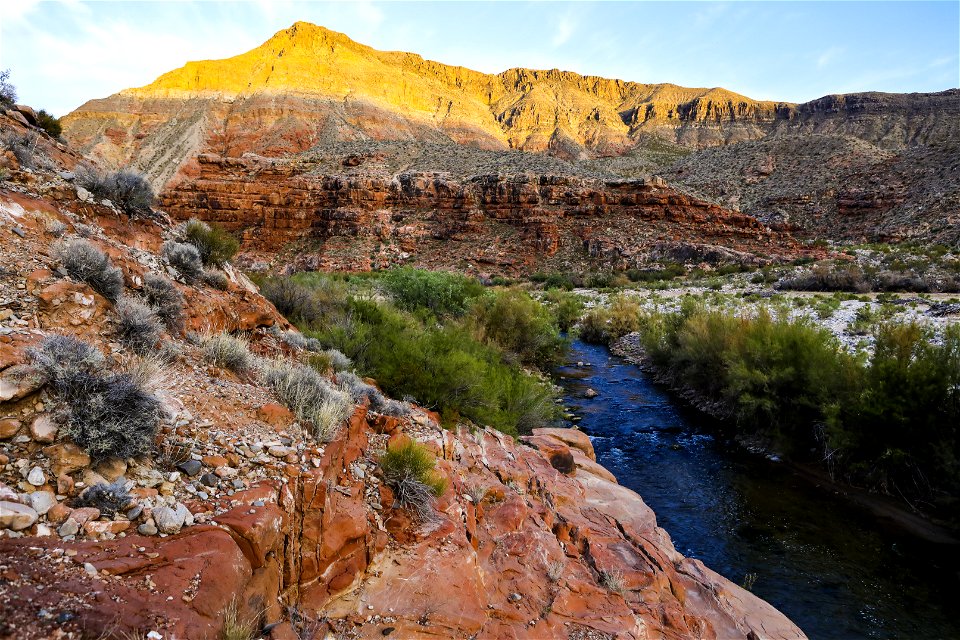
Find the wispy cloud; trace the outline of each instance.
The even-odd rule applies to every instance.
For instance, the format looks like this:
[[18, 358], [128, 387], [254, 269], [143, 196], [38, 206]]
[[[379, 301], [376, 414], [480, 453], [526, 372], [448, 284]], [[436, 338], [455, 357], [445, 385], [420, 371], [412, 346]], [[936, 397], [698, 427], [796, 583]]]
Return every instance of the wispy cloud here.
[[561, 15], [557, 23], [552, 41], [553, 47], [559, 47], [567, 43], [575, 33], [577, 28], [577, 23], [573, 14], [570, 10]]
[[841, 47], [830, 47], [824, 51], [817, 57], [816, 64], [817, 68], [823, 68], [830, 64], [834, 60], [844, 53], [844, 49]]

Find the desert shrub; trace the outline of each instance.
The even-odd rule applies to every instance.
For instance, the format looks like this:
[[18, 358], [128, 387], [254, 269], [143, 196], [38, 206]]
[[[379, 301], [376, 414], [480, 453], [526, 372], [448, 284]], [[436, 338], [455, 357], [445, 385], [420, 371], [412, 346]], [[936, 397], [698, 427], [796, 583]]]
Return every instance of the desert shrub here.
[[632, 269], [627, 270], [626, 275], [631, 281], [644, 283], [657, 282], [667, 280], [671, 280], [686, 273], [685, 267], [681, 264], [673, 262], [667, 262], [660, 268]]
[[261, 294], [273, 303], [280, 313], [303, 328], [328, 324], [332, 317], [339, 317], [345, 308], [348, 295], [347, 290], [343, 282], [323, 274], [303, 274], [297, 278], [302, 279], [304, 284], [291, 278], [268, 278], [261, 285]]
[[181, 275], [186, 282], [191, 283], [203, 278], [204, 274], [203, 264], [199, 252], [193, 245], [168, 240], [163, 246], [162, 251], [163, 256]]
[[148, 306], [142, 302], [133, 298], [121, 298], [116, 305], [116, 336], [122, 344], [136, 353], [144, 354], [154, 349], [161, 337], [162, 329], [160, 320], [155, 312]]
[[0, 71], [0, 104], [7, 107], [11, 106], [16, 102], [17, 96], [16, 90], [14, 86], [10, 81], [10, 72], [9, 68], [4, 70]]
[[36, 112], [37, 122], [42, 129], [53, 138], [58, 138], [62, 133], [62, 127], [59, 119], [54, 116], [43, 109]]
[[173, 282], [166, 278], [157, 274], [149, 273], [144, 278], [143, 291], [147, 302], [169, 331], [179, 333], [183, 328], [185, 315], [184, 308], [184, 296]]
[[601, 344], [608, 344], [628, 334], [639, 330], [641, 326], [640, 311], [640, 303], [634, 298], [622, 295], [618, 295], [611, 298], [607, 305], [602, 307], [598, 306], [588, 311], [581, 320], [579, 327], [579, 337], [586, 342]]
[[610, 571], [601, 571], [599, 575], [599, 584], [606, 589], [622, 596], [627, 592], [623, 575], [619, 570], [612, 570]]
[[335, 371], [344, 371], [349, 370], [352, 366], [352, 361], [345, 355], [337, 349], [328, 349], [326, 352], [330, 359], [331, 365]]
[[469, 321], [478, 339], [494, 343], [503, 350], [517, 357], [521, 362], [545, 368], [552, 367], [563, 355], [567, 345], [561, 337], [553, 316], [545, 306], [522, 291], [510, 289], [478, 299], [470, 309]]
[[275, 326], [270, 329], [272, 334], [288, 345], [296, 349], [301, 349], [318, 353], [323, 351], [323, 346], [317, 339], [308, 337], [297, 331], [287, 331], [279, 329], [280, 328]]
[[104, 357], [93, 347], [75, 338], [64, 336], [49, 336], [29, 352], [31, 359], [50, 385], [54, 395], [63, 405], [64, 435], [72, 439], [96, 460], [114, 457], [123, 458], [134, 457], [150, 452], [160, 419], [160, 401], [145, 388], [142, 380], [126, 373], [114, 373], [104, 370]]
[[196, 247], [204, 265], [224, 266], [239, 250], [239, 242], [235, 237], [218, 225], [206, 223], [196, 219], [190, 219], [182, 228], [181, 233], [183, 241]]
[[461, 316], [466, 312], [471, 301], [485, 294], [485, 289], [477, 280], [458, 274], [443, 272], [434, 272], [406, 267], [386, 271], [381, 277], [380, 281], [385, 290], [391, 295], [397, 307], [409, 311], [426, 310], [438, 316]]
[[894, 494], [917, 495], [927, 498], [933, 493], [946, 492], [955, 497], [960, 490], [960, 473], [958, 469], [960, 441], [956, 427], [960, 422], [960, 327], [953, 325], [946, 328], [937, 341], [928, 329], [914, 323], [898, 324], [889, 322], [880, 325], [875, 334], [874, 352], [863, 372], [863, 381], [854, 400], [836, 404], [831, 411], [827, 429], [828, 442], [844, 465], [856, 479]]
[[122, 293], [124, 284], [122, 272], [118, 267], [114, 267], [106, 254], [91, 243], [82, 239], [75, 239], [59, 244], [55, 251], [68, 274], [75, 279], [84, 282], [111, 302], [116, 302]]
[[[516, 415], [507, 409], [506, 384], [545, 386], [516, 365], [505, 363], [502, 352], [476, 338], [469, 329], [455, 324], [439, 325], [434, 322], [425, 323], [388, 305], [369, 300], [354, 300], [350, 302], [351, 325], [334, 326], [313, 334], [326, 344], [332, 345], [350, 356], [359, 372], [376, 379], [383, 390], [392, 396], [416, 398], [419, 404], [437, 409], [450, 421], [461, 415], [478, 423], [490, 425], [508, 433], [517, 433]], [[553, 419], [555, 411], [552, 407], [537, 420], [527, 420], [545, 424]]]
[[448, 485], [447, 480], [436, 471], [436, 458], [423, 446], [410, 438], [389, 447], [381, 457], [379, 462], [385, 481], [393, 490], [397, 499], [401, 505], [412, 510], [423, 520], [431, 520], [435, 515], [434, 500], [445, 492]]
[[336, 380], [341, 390], [351, 396], [354, 403], [359, 403], [365, 398], [369, 398], [371, 409], [382, 414], [399, 417], [409, 415], [411, 408], [407, 403], [391, 399], [386, 396], [374, 386], [365, 382], [353, 372], [342, 371], [336, 375]]
[[816, 291], [848, 291], [861, 293], [870, 291], [871, 287], [862, 269], [852, 264], [821, 263], [808, 270], [783, 278], [776, 284], [776, 288], [783, 290]]
[[249, 349], [248, 343], [245, 339], [225, 333], [221, 333], [210, 336], [203, 340], [203, 354], [207, 360], [217, 366], [231, 370], [241, 375], [250, 371], [255, 364], [255, 360]]
[[128, 170], [104, 173], [92, 168], [86, 168], [76, 173], [75, 183], [84, 188], [98, 198], [108, 199], [122, 209], [131, 216], [151, 214], [155, 197], [152, 188], [147, 180], [139, 174]]
[[113, 483], [98, 483], [84, 490], [73, 502], [74, 508], [91, 507], [97, 508], [102, 516], [111, 517], [129, 507], [135, 499], [127, 490], [125, 480], [121, 478]]
[[555, 290], [551, 290], [544, 296], [544, 300], [549, 304], [549, 309], [561, 331], [568, 332], [579, 320], [583, 312], [584, 304], [581, 297], [573, 293]]
[[333, 437], [338, 426], [349, 417], [353, 407], [350, 396], [342, 391], [333, 387], [329, 381], [311, 367], [292, 363], [284, 359], [265, 363], [261, 371], [261, 377], [265, 384], [271, 387], [281, 401], [300, 419], [313, 424], [315, 435], [321, 440], [326, 441]]
[[202, 279], [204, 283], [211, 287], [221, 291], [226, 291], [229, 287], [229, 280], [225, 273], [215, 270], [205, 269], [203, 272]]
[[542, 283], [544, 290], [559, 289], [569, 291], [576, 287], [574, 280], [569, 274], [555, 272], [547, 274], [534, 274], [530, 277], [531, 281]]
[[19, 134], [12, 131], [4, 133], [0, 140], [0, 144], [6, 149], [12, 152], [20, 165], [25, 168], [34, 168], [36, 165], [36, 159], [35, 155], [36, 151], [37, 135]]

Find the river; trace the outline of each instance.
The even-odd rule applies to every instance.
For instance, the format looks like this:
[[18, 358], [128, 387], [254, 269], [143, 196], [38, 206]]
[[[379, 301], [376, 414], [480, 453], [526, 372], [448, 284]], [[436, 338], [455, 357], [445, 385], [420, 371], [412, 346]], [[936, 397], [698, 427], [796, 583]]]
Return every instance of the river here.
[[[938, 548], [882, 527], [876, 519], [794, 473], [785, 466], [744, 451], [715, 434], [709, 419], [679, 402], [638, 368], [610, 354], [605, 348], [574, 341], [567, 364], [557, 371], [569, 405], [580, 418], [579, 427], [591, 436], [599, 462], [615, 474], [621, 483], [637, 492], [656, 513], [659, 525], [669, 532], [678, 551], [699, 560], [738, 584], [749, 574], [755, 575], [752, 591], [782, 611], [814, 639], [899, 638], [960, 638], [960, 582], [955, 549]], [[595, 399], [584, 398], [587, 387], [600, 393]], [[592, 366], [576, 366], [579, 360]]]

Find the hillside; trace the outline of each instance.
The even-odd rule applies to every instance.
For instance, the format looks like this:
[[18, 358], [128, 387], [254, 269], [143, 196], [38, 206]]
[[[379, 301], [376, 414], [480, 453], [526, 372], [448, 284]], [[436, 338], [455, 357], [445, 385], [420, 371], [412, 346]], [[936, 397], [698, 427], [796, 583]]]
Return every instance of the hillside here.
[[[677, 551], [649, 508], [596, 462], [590, 439], [577, 430], [539, 429], [521, 442], [487, 427], [459, 423], [444, 429], [437, 414], [412, 404], [395, 402], [348, 371], [349, 361], [315, 350], [229, 261], [194, 278], [183, 259], [182, 233], [161, 210], [129, 212], [80, 186], [78, 173], [90, 165], [85, 157], [10, 117], [0, 114], [0, 136], [31, 138], [31, 153], [6, 151], [0, 161], [0, 456], [0, 639], [161, 637], [208, 640], [230, 632], [279, 640], [314, 637], [579, 637], [804, 637], [799, 629], [767, 603]], [[383, 468], [384, 450], [408, 442], [420, 443], [447, 482], [423, 519], [393, 491]], [[304, 398], [323, 398], [344, 413], [305, 413]]]

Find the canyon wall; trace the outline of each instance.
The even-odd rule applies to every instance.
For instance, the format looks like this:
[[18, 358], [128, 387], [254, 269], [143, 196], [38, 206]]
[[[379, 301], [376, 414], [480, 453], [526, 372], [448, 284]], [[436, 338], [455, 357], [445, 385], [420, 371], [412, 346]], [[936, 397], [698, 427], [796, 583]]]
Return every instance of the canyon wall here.
[[199, 156], [195, 171], [163, 193], [160, 205], [176, 219], [198, 218], [220, 224], [243, 239], [243, 250], [248, 260], [282, 264], [298, 269], [366, 270], [404, 264], [511, 275], [549, 269], [628, 268], [663, 259], [698, 262], [759, 262], [796, 257], [803, 252], [787, 234], [773, 232], [748, 215], [736, 213], [677, 192], [658, 180], [603, 180], [554, 176], [478, 176], [460, 181], [441, 173], [345, 172], [339, 175], [314, 175], [309, 164], [257, 157], [227, 158], [207, 154]]

